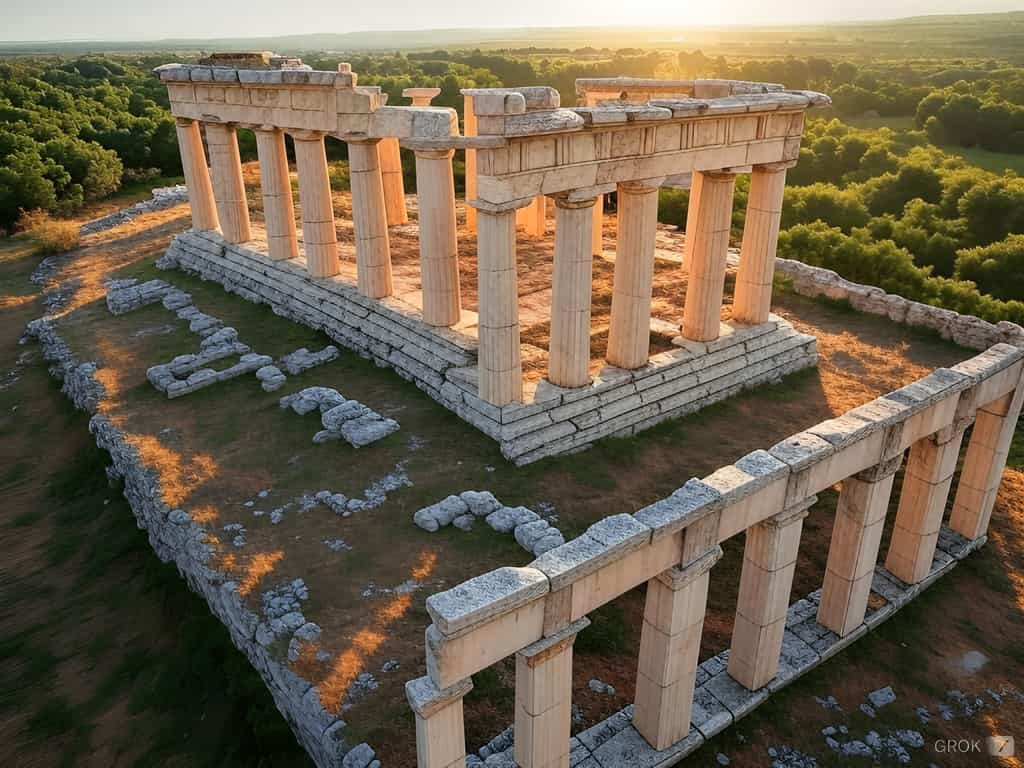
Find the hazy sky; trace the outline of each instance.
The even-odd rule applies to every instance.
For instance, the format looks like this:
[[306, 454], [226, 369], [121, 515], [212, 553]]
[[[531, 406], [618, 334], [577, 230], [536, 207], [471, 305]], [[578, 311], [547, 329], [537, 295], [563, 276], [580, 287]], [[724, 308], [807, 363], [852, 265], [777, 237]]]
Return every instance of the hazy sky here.
[[623, 25], [754, 24], [879, 19], [928, 14], [1008, 11], [1024, 9], [1024, 0], [862, 0], [854, 3], [847, 0], [609, 0], [521, 0], [432, 2], [421, 0], [0, 0], [0, 40], [135, 39], [233, 37], [370, 30], [471, 27]]

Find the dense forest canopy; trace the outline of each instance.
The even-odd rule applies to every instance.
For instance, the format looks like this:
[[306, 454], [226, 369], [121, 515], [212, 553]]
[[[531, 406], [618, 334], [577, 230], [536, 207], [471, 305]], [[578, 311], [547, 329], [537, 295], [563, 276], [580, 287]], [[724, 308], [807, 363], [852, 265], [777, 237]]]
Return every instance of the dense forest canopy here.
[[[807, 126], [799, 164], [789, 172], [779, 246], [779, 254], [835, 269], [845, 276], [910, 297], [994, 320], [1024, 320], [1024, 179], [1003, 168], [1024, 166], [1024, 66], [1013, 58], [885, 57], [817, 55], [764, 57], [711, 55], [701, 50], [542, 46], [520, 48], [425, 49], [416, 51], [341, 56], [307, 51], [302, 57], [315, 68], [334, 69], [339, 60], [349, 59], [362, 84], [380, 85], [392, 104], [403, 104], [402, 89], [412, 86], [438, 86], [442, 91], [434, 104], [461, 109], [460, 88], [547, 84], [560, 90], [563, 104], [573, 104], [575, 78], [608, 76], [721, 77], [785, 83], [788, 87], [820, 90], [832, 95], [834, 107], [814, 113]], [[64, 216], [136, 179], [181, 174], [174, 125], [167, 109], [165, 88], [150, 74], [153, 66], [173, 60], [194, 60], [197, 54], [154, 54], [142, 56], [24, 57], [0, 61], [0, 228], [11, 230], [21, 211], [40, 209]], [[682, 227], [687, 192], [661, 190], [660, 219]], [[344, 144], [331, 143], [332, 179], [340, 186], [347, 181]], [[747, 181], [739, 177], [734, 221], [737, 236], [742, 229]], [[242, 130], [239, 141], [244, 159], [255, 157], [253, 136]], [[988, 171], [964, 158], [986, 150]]]

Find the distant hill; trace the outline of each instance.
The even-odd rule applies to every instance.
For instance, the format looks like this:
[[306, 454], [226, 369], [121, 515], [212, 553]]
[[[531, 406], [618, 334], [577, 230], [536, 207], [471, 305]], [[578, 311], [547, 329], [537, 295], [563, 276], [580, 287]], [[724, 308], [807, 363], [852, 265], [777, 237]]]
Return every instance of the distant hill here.
[[0, 42], [0, 55], [51, 54], [76, 55], [93, 52], [122, 52], [242, 50], [273, 50], [284, 53], [321, 52], [366, 52], [480, 48], [484, 49], [578, 47], [700, 48], [707, 53], [758, 56], [788, 54], [868, 55], [1001, 57], [1024, 62], [1024, 11], [1003, 13], [923, 16], [873, 22], [764, 26], [690, 27], [549, 27], [400, 30], [302, 34], [252, 38], [168, 39], [137, 41], [56, 41]]

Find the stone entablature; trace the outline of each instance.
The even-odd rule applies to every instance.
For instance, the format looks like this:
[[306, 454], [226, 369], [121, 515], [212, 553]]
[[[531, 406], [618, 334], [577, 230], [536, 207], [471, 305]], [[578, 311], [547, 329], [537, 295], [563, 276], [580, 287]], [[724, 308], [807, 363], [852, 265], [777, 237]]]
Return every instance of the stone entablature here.
[[[435, 719], [420, 709], [416, 738], [446, 745], [442, 762], [427, 749], [419, 749], [418, 768], [449, 768], [466, 762], [460, 698], [467, 679], [509, 655], [517, 655], [515, 763], [523, 768], [568, 764], [572, 640], [589, 613], [643, 583], [647, 584], [632, 731], [637, 746], [630, 754], [668, 750], [667, 765], [725, 725], [709, 723], [710, 707], [722, 711], [727, 722], [749, 711], [774, 691], [884, 618], [882, 610], [867, 611], [873, 589], [891, 604], [887, 614], [947, 569], [953, 558], [939, 539], [961, 538], [963, 552], [984, 542], [1024, 395], [1024, 349], [1001, 343], [950, 368], [942, 368], [902, 388], [792, 436], [765, 451], [757, 450], [702, 479], [693, 478], [671, 495], [632, 514], [615, 514], [594, 524], [585, 533], [520, 568], [501, 567], [427, 598], [426, 676], [412, 684], [445, 700], [446, 717]], [[746, 541], [731, 648], [713, 683], [694, 700], [701, 673], [697, 663], [710, 574], [724, 540], [744, 532]], [[790, 609], [789, 601], [804, 518], [819, 492], [843, 483], [821, 596]], [[894, 476], [907, 454], [907, 465], [884, 568], [876, 567]], [[972, 427], [947, 527], [942, 523], [967, 427]], [[546, 665], [558, 665], [555, 677], [534, 662], [537, 647], [547, 648]]]
[[458, 134], [457, 116], [454, 109], [426, 106], [402, 107], [386, 105], [387, 97], [378, 86], [357, 86], [357, 75], [342, 63], [337, 72], [311, 70], [307, 68], [245, 69], [222, 66], [168, 64], [154, 70], [168, 88], [172, 116], [204, 122], [256, 127], [268, 126], [287, 131], [317, 131], [343, 138], [435, 138]]

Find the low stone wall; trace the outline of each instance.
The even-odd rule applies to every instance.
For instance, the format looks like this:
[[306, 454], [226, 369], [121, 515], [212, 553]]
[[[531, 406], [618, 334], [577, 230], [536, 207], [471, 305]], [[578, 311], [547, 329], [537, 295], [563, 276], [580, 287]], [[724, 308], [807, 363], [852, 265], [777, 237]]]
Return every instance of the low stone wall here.
[[[45, 358], [54, 362], [50, 373], [64, 380], [62, 389], [78, 408], [94, 414], [88, 426], [98, 446], [110, 454], [112, 462], [107, 475], [123, 479], [124, 492], [140, 528], [146, 531], [153, 550], [163, 562], [174, 562], [190, 588], [205, 599], [211, 611], [227, 628], [233, 643], [243, 652], [268, 686], [278, 708], [315, 764], [323, 768], [362, 768], [373, 761], [373, 752], [363, 744], [359, 753], [345, 759], [350, 750], [344, 739], [345, 722], [324, 710], [314, 687], [272, 656], [255, 638], [261, 618], [246, 606], [239, 594], [238, 585], [208, 565], [213, 550], [206, 544], [206, 533], [185, 511], [169, 507], [163, 500], [158, 475], [144, 465], [136, 449], [127, 442], [123, 433], [104, 415], [96, 413], [97, 404], [103, 393], [101, 385], [93, 379], [96, 364], [76, 361], [50, 321], [44, 318], [30, 323], [26, 332], [39, 341]], [[368, 752], [369, 760], [359, 762]]]
[[259, 251], [225, 242], [216, 232], [188, 232], [178, 236], [157, 265], [163, 269], [180, 268], [224, 285], [225, 289], [253, 302], [269, 304], [275, 313], [317, 329], [416, 384], [421, 390], [500, 443], [503, 455], [521, 465], [549, 456], [579, 450], [604, 437], [633, 435], [667, 419], [691, 413], [749, 388], [771, 382], [817, 363], [816, 341], [777, 316], [758, 326], [725, 326], [723, 336], [711, 343], [684, 342], [682, 347], [652, 357], [647, 366], [634, 371], [606, 368], [591, 386], [566, 390], [541, 381], [529, 403], [495, 407], [477, 395], [476, 339], [453, 330], [425, 325], [414, 307], [394, 299], [368, 300], [341, 279], [311, 280], [299, 262], [271, 260]]
[[776, 262], [776, 271], [792, 279], [794, 291], [801, 295], [847, 301], [859, 311], [886, 317], [895, 322], [935, 331], [945, 338], [970, 349], [983, 350], [999, 343], [1005, 343], [1024, 348], [1024, 328], [1007, 320], [993, 324], [976, 317], [925, 304], [888, 293], [878, 287], [860, 284], [847, 280], [834, 271], [806, 264], [800, 261], [780, 258]]

